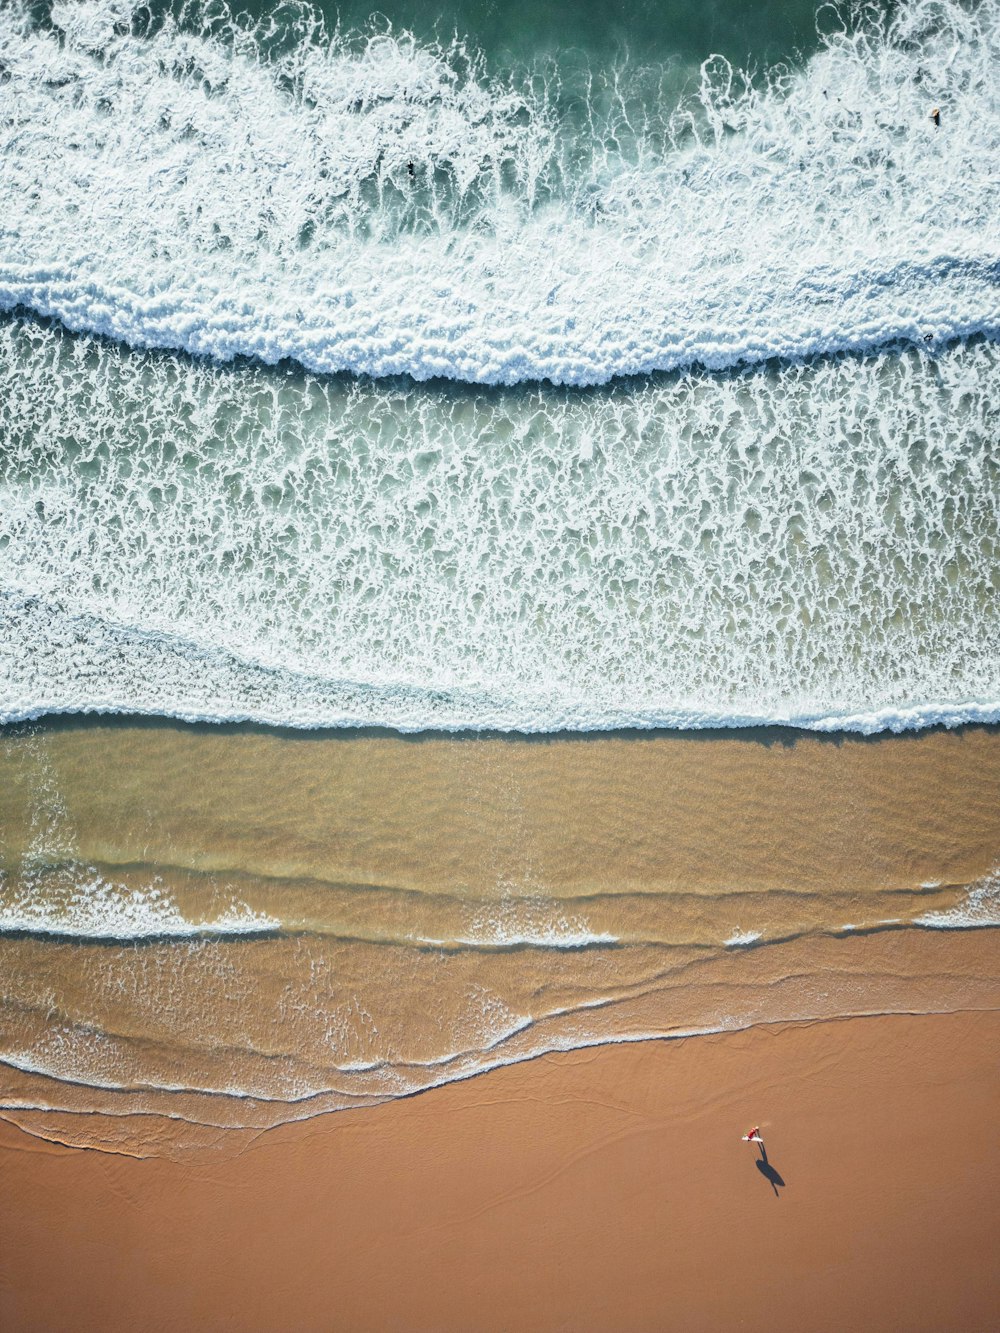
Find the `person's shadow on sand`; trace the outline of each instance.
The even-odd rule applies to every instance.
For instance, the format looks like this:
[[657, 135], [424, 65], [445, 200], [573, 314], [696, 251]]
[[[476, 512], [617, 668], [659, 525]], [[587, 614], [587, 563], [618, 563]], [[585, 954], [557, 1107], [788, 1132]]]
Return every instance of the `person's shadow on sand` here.
[[778, 1171], [768, 1160], [766, 1150], [762, 1142], [760, 1148], [761, 1156], [755, 1162], [756, 1168], [770, 1183], [774, 1191], [775, 1197], [779, 1197], [779, 1188], [786, 1188], [786, 1183]]

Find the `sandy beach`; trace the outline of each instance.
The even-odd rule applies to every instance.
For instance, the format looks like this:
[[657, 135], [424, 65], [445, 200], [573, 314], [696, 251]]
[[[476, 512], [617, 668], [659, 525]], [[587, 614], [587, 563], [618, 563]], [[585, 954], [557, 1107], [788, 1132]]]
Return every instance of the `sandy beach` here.
[[[866, 1019], [772, 1028], [732, 1035], [609, 1047], [550, 1056], [387, 1105], [269, 1131], [234, 1158], [195, 1166], [72, 1150], [38, 1141], [7, 1125], [0, 1128], [0, 1324], [17, 1330], [122, 1329], [738, 1329], [993, 1329], [1000, 1318], [1000, 1263], [995, 1242], [1000, 1165], [996, 1136], [1000, 1015], [984, 1013]], [[740, 1136], [753, 1121], [761, 1123], [775, 1184], [763, 1175]]]
[[504, 0], [294, 0], [0, 0], [0, 1333], [963, 1333], [1000, 1331], [1000, 251], [1000, 4], [961, 0]]

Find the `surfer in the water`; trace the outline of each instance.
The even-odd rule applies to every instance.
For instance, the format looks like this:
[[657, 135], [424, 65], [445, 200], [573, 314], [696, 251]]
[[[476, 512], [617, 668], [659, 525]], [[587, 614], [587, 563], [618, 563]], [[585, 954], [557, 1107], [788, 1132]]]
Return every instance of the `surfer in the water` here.
[[940, 128], [941, 122], [941, 116], [939, 108], [935, 107], [930, 113], [930, 117], [937, 128]]

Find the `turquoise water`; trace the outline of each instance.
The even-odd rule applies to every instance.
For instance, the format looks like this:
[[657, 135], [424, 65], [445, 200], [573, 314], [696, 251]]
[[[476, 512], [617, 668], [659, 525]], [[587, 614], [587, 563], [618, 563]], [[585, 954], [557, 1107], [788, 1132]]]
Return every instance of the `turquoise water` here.
[[999, 22], [996, 7], [923, 0], [840, 15], [803, 5], [611, 6], [392, 10], [391, 21], [282, 5], [241, 18], [216, 5], [153, 12], [108, 0], [0, 11], [0, 309], [0, 606], [0, 718], [88, 709], [330, 725], [540, 730], [771, 723], [875, 731], [1000, 717], [996, 334], [1000, 331]]
[[[494, 0], [469, 0], [462, 4], [425, 4], [410, 0], [405, 3], [318, 4], [328, 26], [359, 31], [388, 24], [409, 31], [422, 41], [448, 41], [455, 33], [498, 64], [531, 64], [543, 56], [564, 57], [568, 48], [575, 48], [601, 64], [626, 54], [638, 62], [675, 60], [698, 65], [707, 55], [718, 52], [737, 64], [777, 62], [814, 49], [817, 38], [816, 4], [811, 0], [708, 0], [698, 4], [642, 0], [549, 0], [545, 3], [501, 4]], [[275, 6], [263, 0], [236, 6], [257, 20], [274, 15]]]
[[[699, 64], [708, 54], [719, 53], [738, 64], [771, 64], [813, 52], [819, 32], [838, 20], [820, 15], [813, 0], [707, 0], [699, 4], [670, 3], [666, 0], [548, 0], [543, 4], [500, 4], [493, 0], [468, 0], [461, 4], [426, 5], [415, 0], [393, 3], [275, 3], [271, 0], [240, 0], [228, 9], [216, 3], [191, 4], [180, 0], [156, 0], [136, 8], [135, 29], [146, 33], [157, 30], [168, 14], [191, 31], [224, 31], [233, 17], [263, 33], [262, 46], [270, 52], [295, 44], [304, 28], [320, 19], [327, 29], [358, 33], [408, 30], [422, 43], [449, 42], [456, 35], [497, 65], [532, 64], [548, 55], [562, 59], [570, 48], [581, 51], [601, 64], [626, 54], [639, 61], [677, 60]], [[43, 24], [51, 19], [51, 3], [37, 3], [30, 6]], [[891, 0], [882, 0], [874, 7], [888, 13], [894, 6]]]

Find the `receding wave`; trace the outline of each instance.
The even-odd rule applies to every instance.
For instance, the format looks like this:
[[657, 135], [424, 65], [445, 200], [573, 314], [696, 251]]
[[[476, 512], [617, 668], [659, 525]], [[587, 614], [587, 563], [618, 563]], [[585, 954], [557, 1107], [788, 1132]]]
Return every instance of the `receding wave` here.
[[183, 350], [223, 361], [246, 355], [271, 364], [287, 357], [313, 371], [504, 384], [534, 380], [589, 386], [620, 376], [701, 365], [710, 368], [911, 343], [936, 347], [953, 338], [1000, 331], [1000, 179], [993, 167], [1000, 147], [1000, 20], [996, 6], [910, 0], [889, 17], [864, 9], [845, 19], [824, 17], [821, 49], [800, 69], [781, 68], [753, 82], [716, 56], [702, 66], [695, 91], [681, 100], [625, 92], [657, 85], [649, 70], [588, 73], [573, 91], [554, 72], [487, 76], [483, 61], [460, 44], [424, 45], [405, 33], [331, 34], [305, 9], [296, 40], [269, 48], [266, 36], [213, 6], [203, 28], [146, 21], [144, 8], [113, 0], [53, 3], [45, 25], [25, 0], [14, 0], [0, 12], [0, 183], [0, 308], [26, 307], [78, 331], [108, 335], [136, 347]]
[[131, 1152], [186, 1152], [191, 1136], [160, 1143], [148, 1118], [163, 1115], [206, 1128], [262, 1128], [313, 1115], [385, 1101], [546, 1053], [604, 1043], [733, 1031], [764, 1023], [898, 1012], [925, 1013], [996, 1008], [995, 943], [986, 932], [896, 931], [875, 935], [786, 941], [767, 948], [724, 949], [692, 959], [675, 950], [632, 950], [621, 964], [616, 949], [588, 952], [584, 968], [575, 951], [509, 953], [504, 968], [484, 973], [480, 954], [454, 954], [447, 963], [401, 951], [335, 950], [308, 940], [150, 942], [143, 947], [3, 938], [4, 979], [1, 997], [0, 1114], [45, 1137], [102, 1148], [125, 1138]]
[[[712, 951], [781, 943], [819, 933], [869, 933], [889, 928], [965, 929], [1000, 925], [1000, 868], [971, 885], [926, 885], [873, 896], [860, 921], [837, 923], [848, 910], [857, 911], [857, 897], [831, 890], [821, 894], [777, 888], [757, 892], [737, 889], [711, 895], [702, 890], [632, 893], [622, 890], [572, 897], [525, 893], [503, 898], [403, 891], [380, 885], [342, 885], [281, 879], [266, 881], [235, 873], [204, 876], [178, 870], [124, 871], [73, 862], [12, 875], [0, 873], [0, 935], [116, 943], [262, 936], [314, 937], [350, 945], [383, 945], [433, 951], [580, 950], [613, 946], [687, 949], [693, 957]], [[732, 928], [736, 918], [759, 922], [761, 929]]]
[[[74, 722], [21, 726], [0, 731], [0, 1112], [37, 1134], [129, 1152], [181, 1151], [213, 1140], [210, 1127], [249, 1129], [396, 1097], [551, 1050], [861, 1013], [924, 1012], [997, 1006], [994, 927], [1000, 926], [997, 732], [977, 729], [879, 741], [726, 737], [405, 738], [391, 733], [313, 736], [247, 729]], [[164, 1137], [157, 1116], [178, 1126]]]

